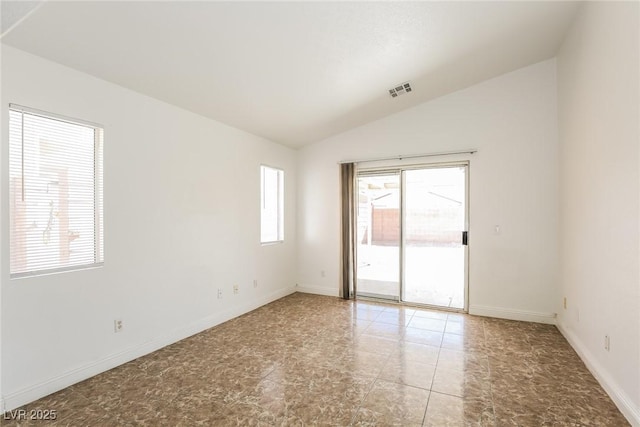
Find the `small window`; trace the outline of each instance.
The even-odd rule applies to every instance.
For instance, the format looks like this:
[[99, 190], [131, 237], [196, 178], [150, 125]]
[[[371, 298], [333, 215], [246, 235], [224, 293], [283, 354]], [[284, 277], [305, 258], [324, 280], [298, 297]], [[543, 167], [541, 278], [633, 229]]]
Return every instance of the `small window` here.
[[103, 264], [103, 222], [102, 149], [103, 129], [99, 126], [10, 104], [9, 136], [10, 152], [10, 273], [12, 278], [90, 267]]
[[261, 166], [261, 243], [269, 243], [280, 242], [284, 240], [284, 223], [283, 219], [284, 213], [284, 173], [282, 170], [266, 166]]

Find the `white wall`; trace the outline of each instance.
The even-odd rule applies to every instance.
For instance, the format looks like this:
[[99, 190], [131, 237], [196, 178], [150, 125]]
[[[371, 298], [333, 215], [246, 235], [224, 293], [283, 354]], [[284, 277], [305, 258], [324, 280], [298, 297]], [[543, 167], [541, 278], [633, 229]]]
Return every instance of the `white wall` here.
[[[638, 3], [596, 2], [583, 5], [558, 55], [558, 79], [561, 203], [561, 296], [567, 296], [567, 310], [558, 307], [560, 328], [632, 423], [640, 427], [640, 278], [639, 223], [640, 113], [639, 20], [640, 8]], [[610, 335], [611, 348], [608, 353], [604, 348], [604, 335]]]
[[[292, 292], [295, 284], [295, 151], [282, 146], [3, 45], [2, 56], [2, 177], [1, 230], [8, 230], [8, 103], [15, 103], [104, 125], [105, 264], [103, 268], [10, 281], [8, 239], [3, 235], [1, 250], [2, 320], [2, 390], [7, 410]], [[286, 182], [285, 243], [262, 247], [259, 242], [259, 165], [263, 163], [284, 168]], [[113, 319], [124, 319], [124, 332], [114, 334]], [[233, 295], [232, 284], [240, 285], [240, 295]], [[217, 299], [217, 288], [224, 289], [223, 300]], [[252, 284], [254, 278], [260, 282], [255, 290]]]
[[[477, 147], [478, 152], [472, 155], [447, 157], [433, 161], [470, 159], [470, 312], [526, 320], [553, 322], [556, 309], [558, 262], [558, 195], [557, 132], [555, 60], [548, 60], [484, 82], [303, 148], [299, 153], [298, 212], [298, 288], [310, 292], [338, 295], [339, 277], [339, 172], [337, 162], [342, 160], [437, 152]], [[501, 225], [501, 235], [493, 235], [494, 225]]]

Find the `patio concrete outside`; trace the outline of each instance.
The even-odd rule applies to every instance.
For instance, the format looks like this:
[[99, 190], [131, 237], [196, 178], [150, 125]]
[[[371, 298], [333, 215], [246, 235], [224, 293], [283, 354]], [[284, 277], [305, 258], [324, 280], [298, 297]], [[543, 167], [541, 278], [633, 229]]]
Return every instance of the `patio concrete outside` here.
[[[464, 308], [464, 246], [428, 246], [406, 245], [404, 256], [405, 260], [404, 275], [404, 292], [403, 301], [413, 303], [425, 304], [460, 309]], [[362, 293], [397, 297], [399, 292], [400, 264], [399, 246], [387, 246], [359, 244], [358, 251], [357, 293]]]

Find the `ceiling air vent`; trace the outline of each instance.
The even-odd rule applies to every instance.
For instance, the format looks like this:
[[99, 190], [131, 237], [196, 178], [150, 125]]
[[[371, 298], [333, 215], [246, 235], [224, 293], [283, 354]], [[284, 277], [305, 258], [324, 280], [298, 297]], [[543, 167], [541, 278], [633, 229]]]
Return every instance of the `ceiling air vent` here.
[[405, 83], [399, 85], [391, 89], [389, 89], [389, 94], [390, 94], [392, 98], [394, 98], [405, 93], [409, 93], [413, 91], [409, 82], [405, 82]]

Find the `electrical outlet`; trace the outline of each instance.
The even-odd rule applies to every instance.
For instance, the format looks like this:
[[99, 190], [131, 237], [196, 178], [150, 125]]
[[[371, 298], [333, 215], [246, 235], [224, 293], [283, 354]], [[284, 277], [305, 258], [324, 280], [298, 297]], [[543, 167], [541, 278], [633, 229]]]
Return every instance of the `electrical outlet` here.
[[235, 284], [234, 283], [233, 290], [234, 294], [238, 294], [239, 292], [239, 285]]
[[253, 281], [253, 287], [256, 288], [258, 287], [258, 282], [255, 278]]
[[607, 335], [605, 335], [604, 340], [604, 347], [606, 351], [610, 351], [610, 337]]
[[567, 309], [567, 299], [565, 296], [563, 299], [563, 305], [564, 309]]
[[121, 319], [115, 319], [114, 322], [114, 332], [117, 333], [122, 332], [124, 327], [123, 320]]
[[217, 297], [218, 299], [222, 299], [222, 289], [218, 289]]

